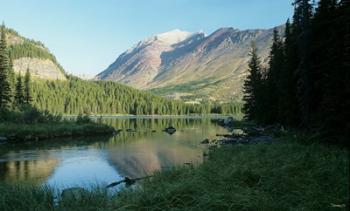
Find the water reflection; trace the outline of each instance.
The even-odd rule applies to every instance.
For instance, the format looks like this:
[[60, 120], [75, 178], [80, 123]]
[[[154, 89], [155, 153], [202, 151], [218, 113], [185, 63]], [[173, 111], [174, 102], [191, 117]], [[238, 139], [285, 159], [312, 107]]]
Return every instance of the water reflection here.
[[[66, 139], [52, 140], [47, 142], [16, 145], [0, 145], [0, 180], [11, 181], [27, 181], [52, 185], [56, 187], [69, 187], [77, 185], [84, 186], [93, 183], [106, 184], [120, 179], [125, 176], [132, 177], [140, 177], [148, 175], [157, 170], [163, 170], [189, 162], [197, 164], [202, 162], [203, 146], [198, 143], [205, 138], [214, 138], [217, 133], [225, 133], [224, 129], [215, 125], [210, 119], [183, 119], [164, 118], [156, 119], [124, 118], [113, 118], [95, 119], [113, 126], [117, 129], [121, 129], [120, 133], [113, 137], [106, 137], [75, 139]], [[161, 130], [171, 125], [177, 128], [177, 132], [171, 136]]]
[[57, 160], [53, 159], [48, 159], [44, 160], [13, 160], [6, 162], [0, 162], [0, 173], [1, 171], [0, 177], [2, 180], [9, 181], [22, 181], [39, 182], [43, 182], [46, 178], [50, 176], [54, 170], [58, 162]]

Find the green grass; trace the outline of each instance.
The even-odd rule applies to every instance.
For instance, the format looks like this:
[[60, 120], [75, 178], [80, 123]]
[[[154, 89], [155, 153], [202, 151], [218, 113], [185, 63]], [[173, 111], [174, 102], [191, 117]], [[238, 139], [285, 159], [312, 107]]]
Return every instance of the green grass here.
[[174, 171], [159, 173], [150, 181], [145, 183], [142, 190], [136, 191], [123, 192], [118, 199], [118, 203], [126, 207], [135, 208], [163, 210], [163, 209], [192, 210], [334, 210], [329, 204], [348, 204], [349, 194], [348, 190], [349, 184], [349, 163], [347, 151], [319, 145], [310, 145], [306, 146], [295, 142], [275, 142], [267, 144], [265, 143], [228, 147], [223, 148], [211, 153], [210, 160], [197, 168], [180, 168]]
[[0, 123], [0, 137], [7, 137], [12, 140], [17, 141], [43, 140], [52, 138], [63, 137], [87, 136], [94, 135], [105, 135], [114, 133], [114, 128], [110, 126], [94, 123], [80, 123], [64, 121], [65, 122], [34, 123], [36, 124], [14, 123]]
[[[107, 197], [106, 192], [100, 189], [87, 194], [80, 200], [65, 202], [53, 207], [52, 190], [41, 188], [28, 187], [20, 185], [10, 185], [0, 184], [0, 210], [132, 210], [265, 210], [269, 211], [278, 210], [347, 210], [349, 195], [349, 166], [348, 151], [337, 147], [318, 144], [301, 144], [303, 137], [294, 137], [290, 136], [274, 142], [229, 146], [215, 149], [210, 153], [209, 160], [197, 167], [185, 166], [168, 171], [155, 173], [153, 178], [144, 182], [140, 188], [127, 189], [112, 197]], [[346, 208], [332, 208], [331, 204], [341, 205], [346, 204]]]

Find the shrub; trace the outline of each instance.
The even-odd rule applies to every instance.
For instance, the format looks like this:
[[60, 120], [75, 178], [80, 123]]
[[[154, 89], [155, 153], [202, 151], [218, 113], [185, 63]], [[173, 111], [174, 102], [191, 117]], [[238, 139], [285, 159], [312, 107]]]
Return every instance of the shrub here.
[[80, 114], [77, 116], [76, 123], [81, 124], [88, 123], [92, 123], [92, 121], [88, 115], [84, 115]]

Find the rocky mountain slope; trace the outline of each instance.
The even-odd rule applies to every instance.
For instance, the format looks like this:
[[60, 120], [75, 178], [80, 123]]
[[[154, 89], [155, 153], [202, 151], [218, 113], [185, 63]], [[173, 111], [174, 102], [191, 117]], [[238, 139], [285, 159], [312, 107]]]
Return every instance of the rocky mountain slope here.
[[51, 80], [66, 80], [66, 76], [64, 70], [59, 64], [54, 56], [50, 52], [42, 43], [22, 37], [15, 31], [11, 29], [6, 29], [7, 43], [9, 47], [9, 52], [11, 57], [13, 61], [13, 68], [16, 73], [21, 73], [23, 76], [28, 68], [33, 77], [36, 78]]
[[[140, 42], [135, 46], [122, 54], [105, 70], [96, 76], [96, 80], [107, 80], [118, 81], [132, 86], [137, 88], [149, 90], [157, 94], [174, 98], [181, 98], [187, 100], [203, 100], [207, 99], [223, 101], [234, 100], [239, 100], [242, 95], [242, 87], [244, 80], [247, 75], [247, 63], [249, 59], [249, 54], [251, 42], [255, 41], [259, 50], [259, 55], [265, 64], [268, 60], [268, 55], [271, 44], [273, 29], [241, 30], [230, 28], [222, 28], [207, 36], [202, 33], [192, 33], [176, 30], [157, 35]], [[283, 27], [278, 27], [279, 31], [283, 31]]]

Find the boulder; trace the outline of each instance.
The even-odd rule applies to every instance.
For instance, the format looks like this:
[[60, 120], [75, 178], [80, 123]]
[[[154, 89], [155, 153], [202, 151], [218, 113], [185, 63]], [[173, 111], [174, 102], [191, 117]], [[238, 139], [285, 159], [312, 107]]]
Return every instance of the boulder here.
[[234, 120], [233, 117], [229, 117], [225, 119], [224, 118], [224, 123], [225, 125], [229, 125], [233, 124]]
[[176, 129], [172, 126], [170, 126], [166, 128], [165, 127], [164, 131], [171, 135], [175, 133], [176, 131]]
[[205, 140], [201, 141], [201, 144], [209, 144], [209, 139], [203, 139]]
[[6, 137], [0, 137], [0, 145], [2, 143], [6, 143], [8, 140], [8, 138]]
[[217, 121], [218, 125], [225, 127], [232, 127], [234, 124], [234, 118], [232, 117], [227, 117], [229, 118], [222, 119], [218, 119]]
[[252, 141], [257, 142], [268, 142], [273, 141], [273, 138], [270, 136], [260, 136], [252, 138]]

